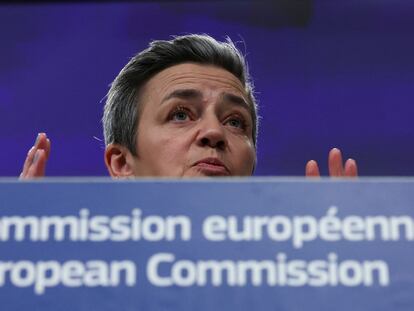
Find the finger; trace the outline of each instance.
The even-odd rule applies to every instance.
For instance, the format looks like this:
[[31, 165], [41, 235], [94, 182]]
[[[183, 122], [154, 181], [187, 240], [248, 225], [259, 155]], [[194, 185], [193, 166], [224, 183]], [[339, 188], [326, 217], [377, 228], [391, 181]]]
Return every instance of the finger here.
[[29, 178], [42, 177], [45, 175], [46, 161], [47, 161], [46, 154], [45, 150], [41, 149], [37, 149], [33, 159], [33, 161], [26, 175], [26, 178]]
[[337, 148], [333, 148], [329, 153], [328, 161], [329, 175], [335, 177], [339, 177], [344, 175], [344, 171], [343, 168], [341, 151]]
[[28, 170], [29, 170], [31, 163], [32, 165], [33, 160], [36, 150], [34, 146], [28, 151], [28, 152], [25, 160], [22, 172], [20, 176], [24, 178], [26, 175]]
[[50, 158], [49, 157], [50, 152], [51, 148], [51, 143], [48, 137], [46, 141], [47, 142], [46, 149], [45, 148], [46, 155], [46, 159]]
[[41, 149], [46, 150], [48, 147], [48, 145], [46, 133], [39, 133], [36, 139], [35, 145], [36, 149]]
[[[29, 151], [24, 164], [22, 172], [20, 175], [21, 179], [33, 177], [37, 177], [44, 176], [46, 161], [49, 155], [50, 151], [50, 141], [47, 137], [45, 133], [39, 133], [36, 138], [35, 144]], [[40, 159], [36, 158], [36, 163], [39, 159], [41, 161], [32, 168], [33, 163], [35, 159], [35, 157], [39, 157], [40, 155]], [[42, 153], [38, 154], [37, 151], [39, 150], [44, 150], [44, 156]], [[39, 176], [35, 175], [39, 173]]]
[[308, 177], [320, 177], [320, 173], [317, 162], [313, 160], [311, 160], [307, 162], [305, 170], [305, 176]]
[[345, 163], [345, 169], [344, 175], [347, 177], [357, 177], [358, 175], [358, 170], [357, 166], [356, 161], [352, 159], [348, 159]]
[[37, 149], [41, 149], [45, 150], [46, 158], [47, 160], [49, 157], [51, 145], [49, 138], [48, 139], [46, 133], [39, 133], [37, 138], [36, 141], [35, 146]]

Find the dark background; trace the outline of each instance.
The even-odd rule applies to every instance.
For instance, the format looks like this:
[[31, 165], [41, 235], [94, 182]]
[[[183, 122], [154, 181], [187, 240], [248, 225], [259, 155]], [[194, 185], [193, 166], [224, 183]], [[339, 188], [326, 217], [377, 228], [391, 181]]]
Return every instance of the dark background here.
[[313, 0], [291, 0], [287, 1], [255, 1], [69, 2], [0, 3], [0, 176], [18, 176], [24, 159], [38, 132], [45, 131], [52, 140], [52, 153], [47, 172], [49, 176], [107, 176], [103, 160], [104, 144], [100, 121], [104, 97], [110, 83], [132, 55], [145, 48], [151, 39], [169, 39], [173, 35], [192, 33], [208, 33], [221, 41], [229, 35], [247, 56], [260, 104], [261, 125], [258, 146], [258, 163], [256, 175], [303, 175], [305, 162], [310, 159], [320, 160], [322, 172], [326, 173], [326, 160], [329, 149], [335, 146], [343, 149], [346, 156], [358, 159], [361, 175], [414, 175], [414, 128], [413, 124], [414, 74], [414, 2], [407, 0]]

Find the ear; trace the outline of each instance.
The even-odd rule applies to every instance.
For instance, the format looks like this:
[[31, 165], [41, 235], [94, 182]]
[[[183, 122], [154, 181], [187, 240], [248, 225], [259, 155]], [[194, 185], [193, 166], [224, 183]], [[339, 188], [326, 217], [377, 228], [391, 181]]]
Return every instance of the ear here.
[[109, 144], [105, 150], [105, 163], [109, 173], [111, 177], [115, 178], [124, 177], [134, 177], [134, 157], [131, 153], [126, 147], [116, 144]]

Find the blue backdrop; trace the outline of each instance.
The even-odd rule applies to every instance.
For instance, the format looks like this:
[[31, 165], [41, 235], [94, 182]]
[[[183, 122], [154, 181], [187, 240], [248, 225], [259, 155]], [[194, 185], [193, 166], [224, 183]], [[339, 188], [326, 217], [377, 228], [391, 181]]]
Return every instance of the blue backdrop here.
[[0, 175], [18, 176], [26, 154], [39, 131], [46, 131], [52, 140], [52, 153], [47, 175], [107, 175], [103, 162], [103, 147], [100, 120], [102, 109], [101, 99], [105, 96], [109, 84], [132, 55], [144, 48], [151, 39], [168, 39], [172, 35], [191, 33], [207, 33], [219, 39], [229, 35], [246, 53], [260, 103], [261, 124], [256, 175], [303, 175], [305, 162], [311, 158], [320, 161], [324, 174], [327, 151], [334, 146], [342, 148], [347, 156], [359, 160], [361, 175], [413, 175], [414, 141], [413, 113], [414, 51], [414, 2], [402, 0], [351, 1], [298, 0], [294, 1], [231, 1], [87, 3], [0, 4], [0, 143]]

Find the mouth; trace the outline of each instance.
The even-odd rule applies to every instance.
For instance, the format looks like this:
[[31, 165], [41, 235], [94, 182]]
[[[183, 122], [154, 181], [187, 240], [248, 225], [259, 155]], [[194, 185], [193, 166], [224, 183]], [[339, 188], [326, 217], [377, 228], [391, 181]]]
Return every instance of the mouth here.
[[230, 172], [223, 162], [216, 158], [205, 158], [201, 160], [196, 162], [193, 166], [199, 170], [202, 173], [207, 176], [227, 176], [231, 175]]

